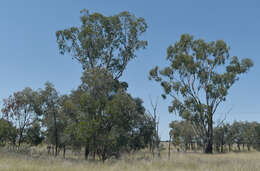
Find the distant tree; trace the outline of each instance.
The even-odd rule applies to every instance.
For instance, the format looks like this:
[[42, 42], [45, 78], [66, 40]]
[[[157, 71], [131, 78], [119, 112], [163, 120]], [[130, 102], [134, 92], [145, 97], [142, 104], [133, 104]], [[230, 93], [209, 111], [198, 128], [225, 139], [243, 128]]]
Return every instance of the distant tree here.
[[95, 13], [91, 14], [89, 11], [85, 9], [81, 11], [82, 16], [80, 17], [81, 21], [81, 27], [72, 27], [64, 30], [60, 30], [56, 32], [57, 41], [59, 48], [61, 54], [70, 53], [74, 59], [78, 60], [82, 65], [83, 69], [93, 69], [97, 67], [101, 67], [107, 70], [113, 74], [113, 78], [117, 79], [121, 77], [129, 61], [136, 57], [135, 52], [140, 49], [146, 47], [148, 41], [140, 40], [139, 37], [147, 30], [147, 24], [143, 18], [138, 18], [132, 14], [128, 12], [122, 12], [116, 15], [112, 16], [105, 16], [99, 13]]
[[179, 121], [173, 121], [169, 124], [170, 130], [170, 132], [169, 133], [171, 137], [173, 145], [177, 147], [181, 145], [181, 130], [180, 126], [181, 126], [179, 123]]
[[0, 119], [0, 145], [5, 145], [8, 140], [8, 130], [10, 126], [8, 121], [4, 119]]
[[9, 142], [13, 145], [15, 145], [16, 144], [17, 132], [16, 128], [12, 125], [12, 123], [7, 120], [6, 120], [2, 118], [1, 120], [0, 118], [0, 145], [6, 146], [5, 145]]
[[219, 152], [223, 153], [224, 151], [224, 147], [227, 143], [228, 142], [227, 139], [229, 135], [228, 133], [229, 129], [228, 131], [228, 126], [224, 124], [215, 128], [214, 129], [214, 143], [216, 147], [216, 150]]
[[2, 112], [5, 119], [9, 121], [16, 127], [18, 138], [18, 145], [19, 147], [24, 140], [24, 137], [26, 129], [30, 127], [35, 119], [37, 119], [37, 116], [35, 112], [36, 97], [36, 92], [35, 92], [30, 88], [25, 88], [24, 90], [16, 92], [14, 94], [3, 100], [3, 105]]
[[164, 94], [162, 95], [165, 99], [168, 96], [173, 99], [172, 104], [169, 108], [169, 112], [178, 112], [181, 117], [192, 122], [197, 134], [203, 139], [205, 147], [205, 153], [213, 153], [213, 117], [219, 105], [226, 100], [229, 90], [235, 82], [239, 79], [239, 75], [247, 72], [253, 65], [252, 61], [249, 59], [244, 59], [240, 62], [237, 56], [230, 58], [229, 48], [223, 40], [213, 41], [208, 43], [201, 39], [194, 40], [193, 36], [186, 34], [181, 36], [180, 40], [173, 45], [170, 45], [167, 50], [167, 59], [171, 65], [159, 71], [157, 66], [150, 71], [150, 78], [161, 83], [161, 85], [164, 89]]
[[59, 155], [58, 154], [59, 140], [59, 129], [58, 129], [60, 121], [62, 122], [63, 121], [59, 119], [60, 113], [60, 97], [57, 91], [54, 87], [54, 85], [49, 82], [45, 82], [45, 88], [39, 91], [40, 96], [41, 100], [41, 105], [38, 114], [42, 116], [42, 123], [43, 125], [46, 129], [47, 139], [50, 143], [55, 145], [55, 156]]
[[248, 151], [250, 151], [252, 146], [253, 146], [253, 145], [255, 141], [256, 136], [257, 138], [257, 133], [255, 128], [257, 127], [257, 123], [255, 122], [244, 122], [243, 125], [244, 129], [242, 130], [244, 131], [243, 134], [244, 142], [247, 146]]
[[258, 149], [256, 150], [260, 151], [260, 123], [258, 123], [255, 128], [255, 131], [256, 135], [254, 141], [254, 145], [253, 145], [255, 149]]
[[241, 151], [241, 145], [245, 142], [244, 131], [244, 127], [242, 122], [235, 121], [232, 125], [232, 130], [231, 130], [234, 134], [234, 143], [238, 144], [237, 145], [238, 150]]
[[175, 121], [171, 122], [170, 125], [169, 125], [171, 129], [170, 132], [172, 139], [173, 144], [176, 146], [183, 145], [185, 151], [189, 149], [191, 150], [194, 149], [194, 145], [196, 137], [196, 136], [191, 124], [187, 121]]
[[231, 127], [233, 126], [229, 124], [225, 124], [226, 130], [226, 134], [225, 141], [228, 146], [228, 151], [231, 152], [232, 150], [232, 145], [234, 144], [235, 134], [235, 130]]

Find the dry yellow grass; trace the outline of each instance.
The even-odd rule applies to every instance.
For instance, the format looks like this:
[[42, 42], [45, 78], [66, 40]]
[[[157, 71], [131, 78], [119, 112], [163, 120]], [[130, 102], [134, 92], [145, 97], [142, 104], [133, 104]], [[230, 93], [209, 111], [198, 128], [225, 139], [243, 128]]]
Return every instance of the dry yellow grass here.
[[27, 157], [26, 155], [12, 154], [4, 152], [0, 152], [0, 171], [80, 171], [84, 170], [95, 171], [175, 171], [231, 171], [260, 171], [260, 153], [258, 152], [237, 153], [219, 154], [210, 155], [195, 153], [172, 153], [171, 160], [167, 160], [167, 152], [165, 151], [162, 155], [162, 159], [156, 159], [152, 160], [150, 154], [144, 152], [140, 152], [134, 155], [121, 157], [123, 158], [119, 160], [110, 160], [105, 162], [104, 164], [100, 162], [89, 162], [82, 160], [64, 160], [60, 158], [45, 157], [41, 157], [37, 158]]

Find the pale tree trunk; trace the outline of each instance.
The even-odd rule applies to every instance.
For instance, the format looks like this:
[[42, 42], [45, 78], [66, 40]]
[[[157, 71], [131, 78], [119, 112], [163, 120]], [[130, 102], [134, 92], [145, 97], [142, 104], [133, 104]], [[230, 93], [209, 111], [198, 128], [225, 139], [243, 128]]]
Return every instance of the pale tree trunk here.
[[53, 113], [54, 124], [55, 134], [54, 132], [55, 136], [55, 156], [59, 155], [58, 154], [58, 136], [57, 123], [56, 118], [57, 120], [56, 116], [56, 112]]
[[171, 137], [170, 135], [169, 141], [168, 154], [168, 160], [170, 160], [170, 155], [171, 151], [170, 150], [171, 141]]
[[231, 144], [230, 143], [228, 144], [229, 148], [229, 152], [231, 152], [232, 148], [231, 150]]
[[151, 147], [153, 159], [154, 159], [154, 138], [153, 136], [152, 143], [152, 147]]

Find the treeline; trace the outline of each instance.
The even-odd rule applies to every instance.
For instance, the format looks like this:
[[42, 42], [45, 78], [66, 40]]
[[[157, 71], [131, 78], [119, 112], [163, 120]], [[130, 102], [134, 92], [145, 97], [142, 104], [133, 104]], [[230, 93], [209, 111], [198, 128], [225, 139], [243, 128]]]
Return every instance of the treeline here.
[[[253, 148], [260, 151], [260, 123], [256, 122], [240, 122], [236, 121], [231, 124], [227, 123], [214, 127], [214, 150], [217, 152], [225, 152], [246, 150], [249, 151]], [[184, 151], [190, 150], [194, 151], [199, 150], [204, 150], [203, 144], [203, 140], [197, 136], [197, 134], [194, 129], [192, 124], [188, 121], [174, 121], [170, 123], [170, 131], [171, 141], [173, 145], [180, 149]]]
[[[24, 143], [34, 146], [43, 142], [55, 147], [55, 156], [58, 155], [59, 148], [63, 148], [64, 156], [67, 146], [75, 150], [85, 147], [85, 154], [86, 160], [91, 153], [94, 160], [96, 155], [103, 161], [112, 156], [119, 157], [120, 154], [124, 152], [128, 153], [134, 151], [144, 148], [151, 144], [154, 133], [154, 125], [152, 117], [145, 113], [145, 109], [142, 104], [142, 99], [131, 97], [119, 82], [114, 82], [111, 76], [107, 75], [101, 71], [97, 72], [87, 73], [82, 78], [82, 83], [77, 90], [72, 91], [70, 95], [60, 95], [51, 83], [46, 83], [45, 88], [34, 91], [30, 88], [26, 88], [23, 90], [15, 93], [6, 99], [5, 98], [2, 111], [3, 115], [0, 121], [0, 144], [4, 146], [11, 143], [11, 145], [20, 147]], [[86, 86], [86, 84], [97, 85], [93, 87]]]

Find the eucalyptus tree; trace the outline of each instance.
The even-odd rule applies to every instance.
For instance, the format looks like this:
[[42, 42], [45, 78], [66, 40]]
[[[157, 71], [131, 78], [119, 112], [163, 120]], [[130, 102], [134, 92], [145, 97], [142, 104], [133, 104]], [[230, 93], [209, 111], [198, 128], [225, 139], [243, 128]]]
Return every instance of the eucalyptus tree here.
[[[132, 118], [138, 110], [135, 107], [137, 102], [130, 97], [126, 98], [127, 94], [125, 91], [128, 85], [124, 82], [120, 82], [119, 79], [122, 75], [128, 63], [133, 59], [137, 57], [136, 52], [140, 49], [144, 49], [147, 45], [147, 41], [140, 39], [147, 29], [147, 25], [144, 19], [135, 16], [128, 12], [122, 12], [116, 15], [110, 16], [105, 16], [99, 13], [91, 13], [85, 9], [81, 11], [81, 25], [79, 26], [57, 31], [56, 35], [60, 53], [63, 55], [67, 53], [71, 55], [75, 59], [81, 63], [83, 70], [82, 83], [77, 90], [73, 91], [70, 97], [65, 104], [64, 108], [69, 117], [70, 123], [68, 128], [66, 129], [70, 136], [73, 137], [73, 133], [77, 133], [77, 142], [83, 142], [85, 147], [85, 158], [88, 158], [90, 151], [93, 155], [93, 159], [97, 153], [103, 161], [114, 152], [118, 153], [123, 147], [118, 144], [116, 145], [113, 143], [118, 143], [118, 137], [114, 136], [122, 130], [123, 124], [117, 122], [113, 116], [116, 114], [124, 114], [132, 119], [127, 122], [120, 120], [131, 130], [130, 124], [137, 118]], [[115, 100], [119, 96], [130, 103], [125, 103], [125, 106], [121, 106], [120, 111], [130, 110], [127, 112], [119, 112], [110, 108], [115, 107], [114, 103], [123, 103], [124, 101]], [[138, 136], [146, 129], [144, 122], [138, 122], [140, 128], [135, 130], [141, 130]], [[120, 127], [116, 131], [114, 127]], [[131, 141], [127, 138], [127, 142]]]
[[174, 45], [170, 45], [167, 50], [167, 55], [166, 59], [170, 64], [166, 67], [160, 70], [158, 66], [150, 71], [150, 78], [160, 83], [164, 90], [163, 96], [164, 98], [168, 97], [172, 98], [172, 103], [169, 107], [169, 112], [178, 112], [181, 117], [192, 122], [197, 134], [202, 138], [205, 146], [204, 153], [212, 153], [213, 149], [213, 117], [220, 104], [225, 101], [229, 90], [235, 82], [239, 80], [240, 75], [247, 72], [253, 65], [253, 62], [249, 59], [244, 59], [240, 61], [236, 56], [230, 58], [228, 45], [222, 40], [207, 42], [201, 39], [195, 40], [192, 35], [184, 34]]
[[19, 147], [24, 140], [24, 138], [26, 129], [29, 128], [37, 117], [37, 114], [35, 113], [37, 97], [37, 93], [30, 88], [26, 87], [24, 90], [16, 92], [12, 95], [5, 99], [3, 99], [3, 105], [2, 112], [5, 119], [12, 123], [12, 125], [16, 127], [17, 134], [18, 138], [18, 145]]
[[77, 60], [81, 63], [84, 70], [93, 69], [97, 67], [101, 67], [107, 70], [113, 74], [113, 78], [117, 79], [121, 77], [127, 65], [132, 59], [136, 57], [136, 51], [145, 48], [147, 45], [147, 41], [141, 40], [140, 37], [147, 29], [147, 24], [143, 18], [139, 18], [130, 13], [125, 11], [113, 16], [105, 16], [99, 13], [91, 13], [87, 10], [83, 9], [80, 14], [82, 14], [80, 18], [82, 24], [78, 27], [73, 27], [66, 29], [57, 31], [56, 33], [57, 41], [61, 55], [67, 53], [71, 54], [73, 58]]
[[45, 88], [40, 90], [39, 93], [41, 100], [41, 104], [38, 113], [42, 118], [42, 123], [46, 130], [47, 138], [47, 139], [50, 143], [55, 145], [55, 156], [59, 155], [58, 154], [59, 141], [59, 137], [58, 122], [62, 120], [59, 119], [60, 104], [60, 97], [57, 91], [54, 86], [54, 85], [49, 82], [45, 82]]

